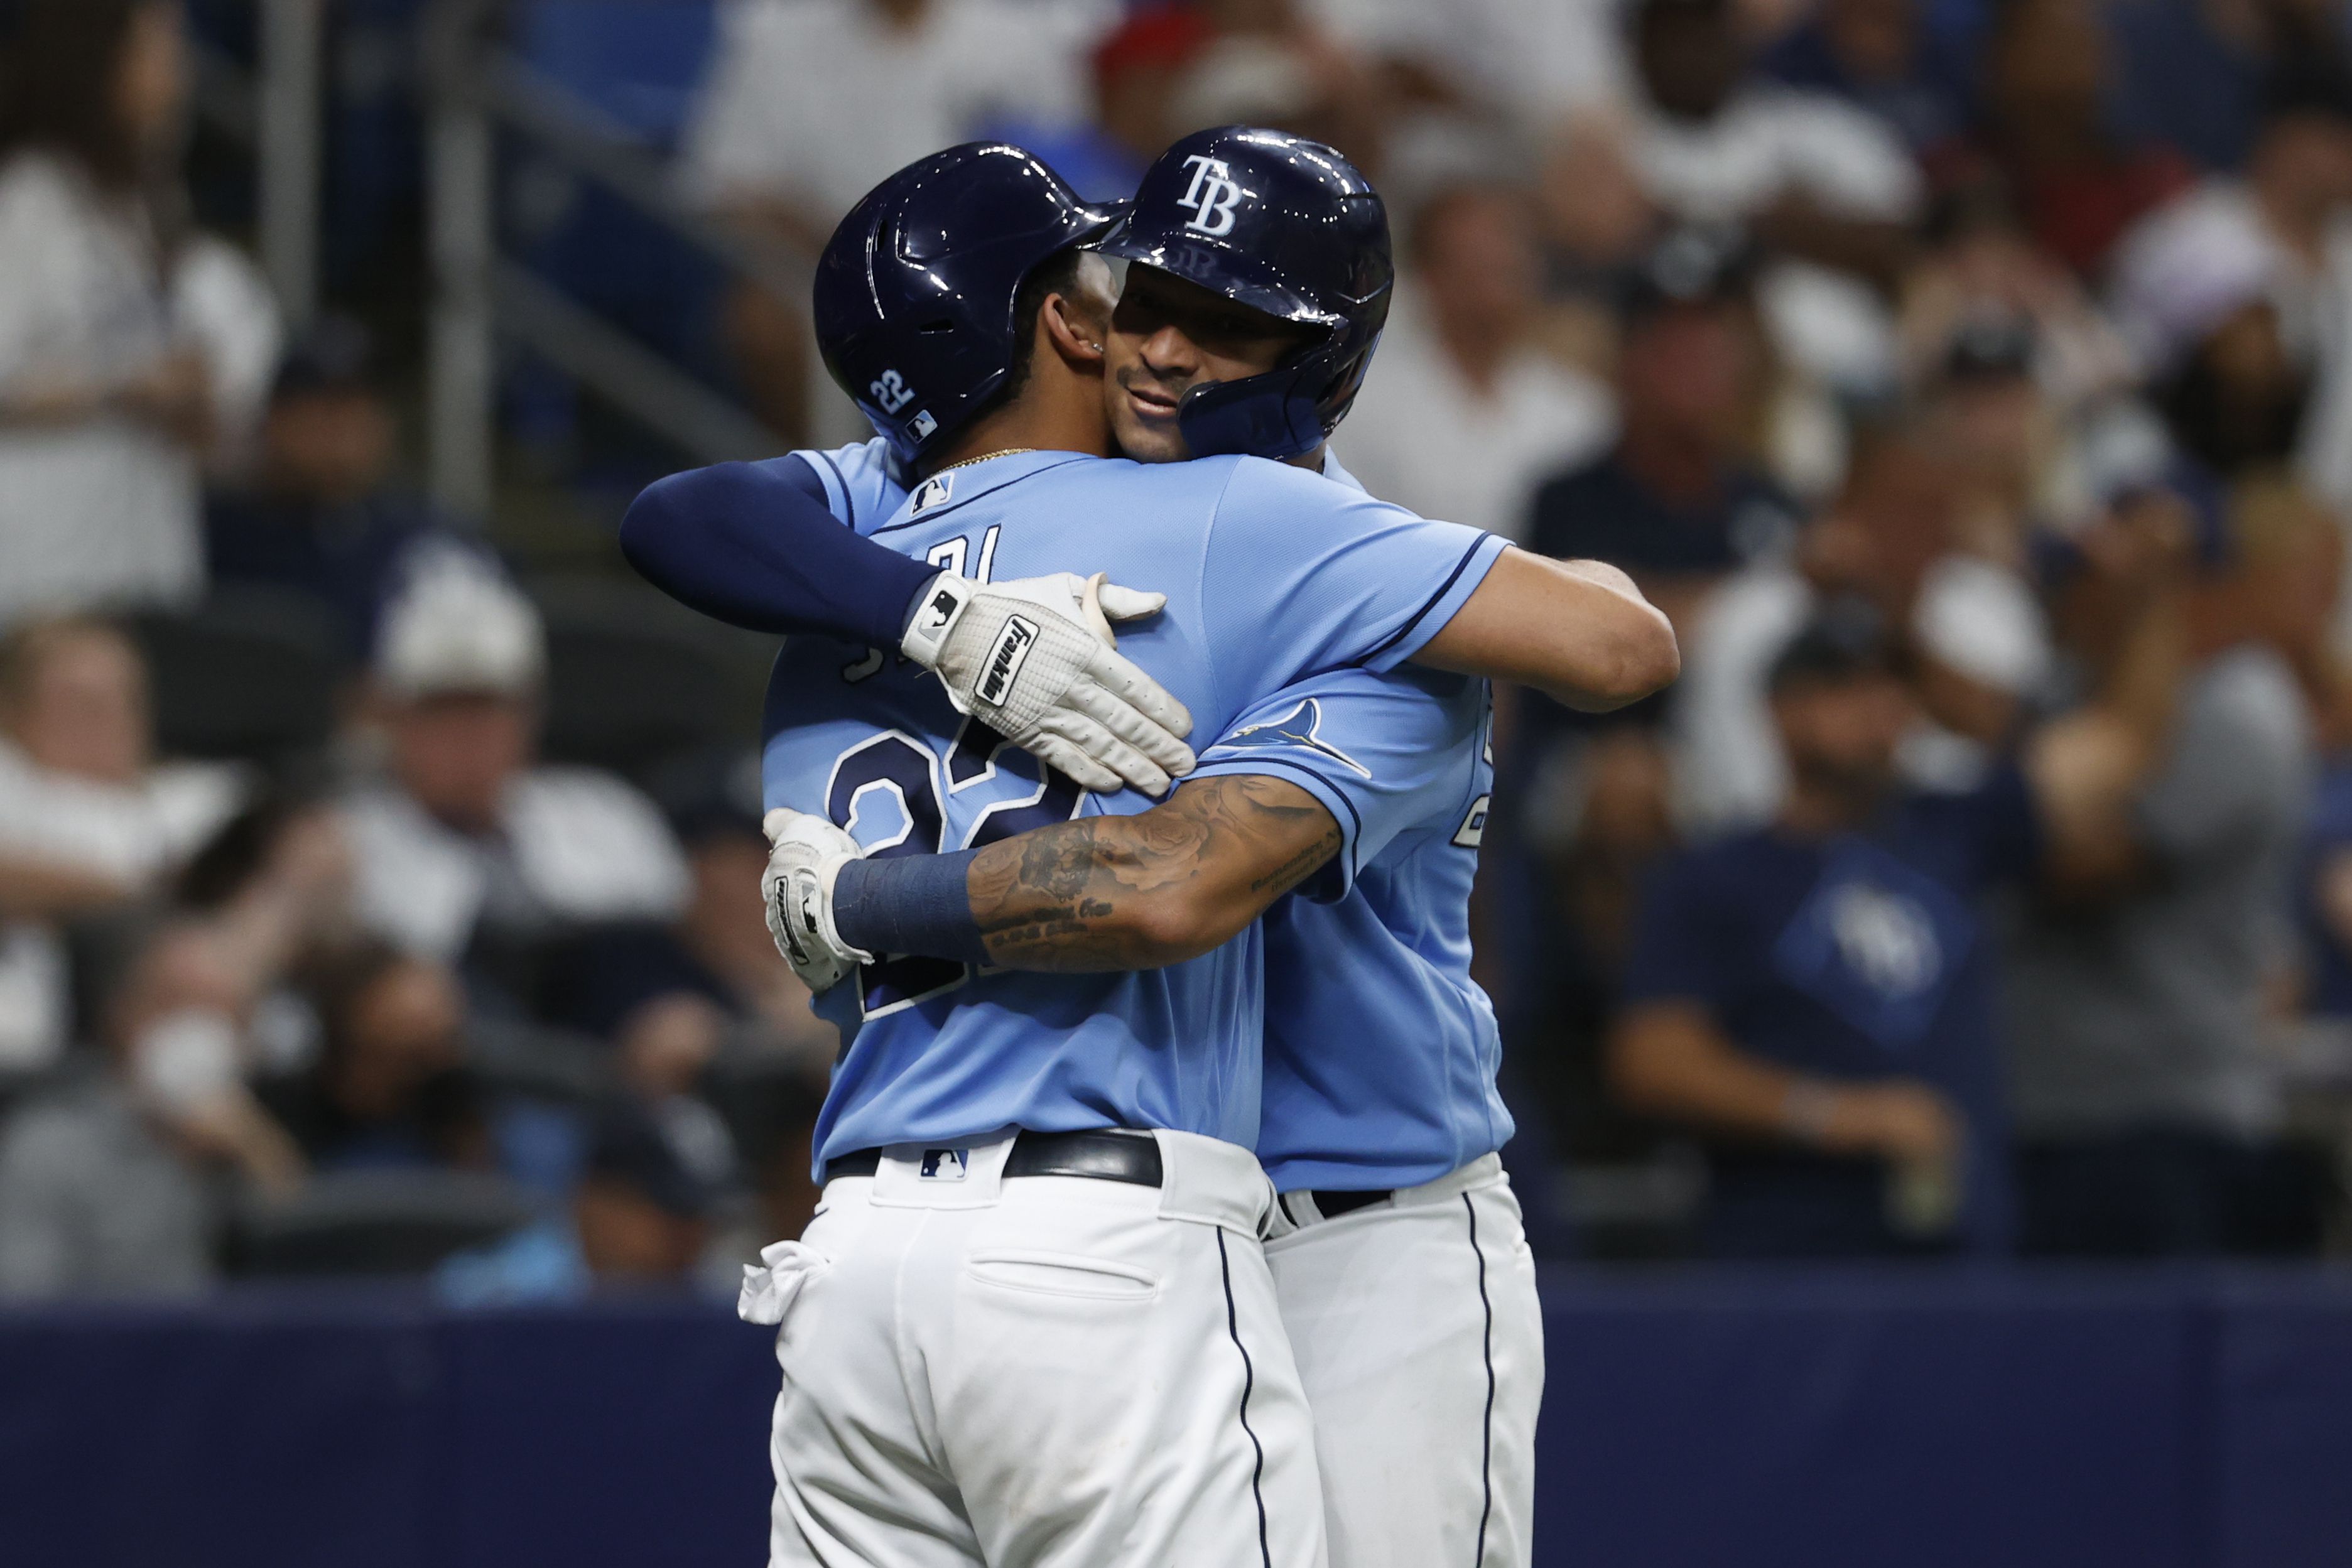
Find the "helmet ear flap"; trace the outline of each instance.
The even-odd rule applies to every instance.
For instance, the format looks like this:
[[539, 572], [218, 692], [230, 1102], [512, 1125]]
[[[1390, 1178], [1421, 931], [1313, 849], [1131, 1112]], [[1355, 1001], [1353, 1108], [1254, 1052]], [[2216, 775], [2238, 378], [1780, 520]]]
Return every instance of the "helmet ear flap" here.
[[1328, 339], [1271, 371], [1233, 382], [1198, 385], [1187, 392], [1179, 409], [1180, 428], [1192, 457], [1245, 454], [1283, 461], [1312, 452], [1328, 439], [1348, 413], [1360, 387], [1381, 333], [1377, 326], [1368, 334], [1354, 327], [1342, 327]]

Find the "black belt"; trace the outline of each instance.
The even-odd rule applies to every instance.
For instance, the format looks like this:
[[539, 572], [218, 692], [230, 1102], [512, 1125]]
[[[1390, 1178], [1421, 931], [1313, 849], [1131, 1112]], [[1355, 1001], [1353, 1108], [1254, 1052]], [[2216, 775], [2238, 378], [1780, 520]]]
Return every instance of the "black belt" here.
[[[1004, 1177], [1058, 1176], [1104, 1180], [1156, 1187], [1162, 1184], [1163, 1171], [1158, 1143], [1150, 1134], [1116, 1128], [1055, 1134], [1019, 1133], [1002, 1172]], [[877, 1176], [882, 1156], [880, 1149], [866, 1149], [829, 1160], [824, 1170], [825, 1180]]]
[[1394, 1196], [1393, 1189], [1366, 1191], [1335, 1191], [1315, 1190], [1309, 1192], [1319, 1216], [1328, 1220], [1391, 1200]]

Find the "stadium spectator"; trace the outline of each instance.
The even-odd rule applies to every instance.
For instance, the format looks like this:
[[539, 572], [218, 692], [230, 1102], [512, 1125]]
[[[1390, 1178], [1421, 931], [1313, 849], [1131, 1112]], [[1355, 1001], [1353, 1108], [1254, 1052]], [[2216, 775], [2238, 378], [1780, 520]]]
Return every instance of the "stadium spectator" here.
[[2345, 450], [2352, 432], [2352, 235], [2345, 216], [2352, 200], [2352, 75], [2305, 70], [2277, 76], [2265, 93], [2261, 120], [2242, 175], [2215, 176], [2137, 226], [2118, 249], [2113, 294], [2116, 315], [2137, 340], [2148, 375], [2165, 379], [2213, 328], [2243, 306], [2267, 302], [2276, 312], [2279, 348], [2311, 381], [2310, 401], [2295, 437], [2302, 469], [2323, 493], [2340, 502], [2352, 497], [2352, 457]]
[[1924, 248], [1905, 278], [1900, 296], [1900, 333], [1906, 386], [1924, 386], [1942, 371], [1963, 331], [1984, 320], [2024, 323], [2032, 329], [2033, 375], [2059, 413], [2071, 417], [2136, 384], [2139, 370], [2128, 347], [2073, 273], [2033, 243], [2003, 182], [1990, 173], [1964, 181], [1938, 199], [1926, 232]]
[[373, 379], [372, 346], [365, 329], [349, 319], [330, 319], [316, 325], [279, 368], [262, 427], [257, 462], [248, 483], [213, 497], [205, 514], [206, 554], [212, 579], [220, 584], [257, 584], [305, 593], [332, 613], [349, 664], [362, 665], [373, 641], [375, 621], [425, 545], [454, 542], [423, 499], [391, 486], [397, 443], [394, 414]]
[[[745, 0], [729, 8], [686, 141], [681, 175], [688, 198], [764, 242], [813, 257], [841, 216], [879, 179], [920, 156], [1019, 120], [1054, 124], [1081, 118], [1085, 104], [1081, 64], [1088, 27], [1083, 12], [1002, 0]], [[727, 333], [756, 408], [782, 433], [806, 431], [814, 357], [805, 331], [805, 299], [782, 300], [755, 283], [736, 288], [727, 311]], [[825, 384], [823, 408], [837, 407]]]
[[1361, 168], [1377, 174], [1382, 169], [1391, 109], [1364, 61], [1318, 24], [1310, 7], [1297, 0], [1202, 0], [1199, 7], [1213, 24], [1216, 36], [1192, 61], [1171, 95], [1168, 120], [1174, 137], [1223, 124], [1247, 123], [1277, 127], [1337, 146]]
[[1839, 98], [1875, 116], [1916, 154], [1927, 154], [1966, 135], [1971, 112], [1969, 71], [1947, 36], [1928, 26], [1916, 0], [1826, 0], [1816, 12], [1779, 40], [1762, 57], [1764, 73], [1790, 87]]
[[2348, 61], [2343, 9], [2333, 0], [2134, 0], [2105, 8], [2102, 20], [2113, 38], [2117, 71], [2116, 115], [2121, 124], [2176, 147], [2210, 171], [2240, 169], [2258, 132], [2265, 81], [2276, 71], [2317, 64], [2340, 70]]
[[1432, 198], [1413, 220], [1408, 250], [1410, 284], [1344, 432], [1345, 462], [1373, 494], [1417, 511], [1519, 538], [1526, 532], [1534, 488], [1546, 475], [1591, 457], [1607, 444], [1613, 418], [1606, 388], [1548, 358], [1530, 340], [1540, 301], [1540, 266], [1528, 204], [1520, 192], [1461, 185]]
[[306, 1175], [299, 1149], [248, 1089], [260, 1006], [348, 897], [347, 862], [333, 820], [316, 810], [270, 809], [242, 819], [222, 836], [248, 840], [252, 852], [229, 854], [242, 868], [215, 877], [203, 856], [189, 873], [201, 895], [165, 917], [121, 920], [94, 948], [95, 1038], [103, 1050], [103, 1071], [73, 1078], [26, 1103], [0, 1130], [0, 1295], [181, 1294], [211, 1279], [227, 1205], [245, 1197], [283, 1197]]
[[1837, 98], [1754, 79], [1731, 0], [1644, 0], [1634, 16], [1636, 55], [1646, 98], [1631, 148], [1651, 201], [1680, 223], [1749, 229], [1770, 259], [1758, 299], [1780, 354], [1826, 383], [1866, 392], [1881, 388], [1895, 375], [1894, 322], [1878, 290], [1893, 287], [1907, 259], [1927, 193], [1918, 170], [1901, 142], [1875, 119]]
[[477, 1089], [463, 1069], [464, 998], [446, 968], [378, 941], [365, 941], [326, 960], [309, 990], [320, 1024], [321, 1049], [316, 1061], [300, 1076], [267, 1086], [266, 1100], [316, 1169], [486, 1165], [489, 1161], [488, 1131]]
[[1402, 6], [1388, 0], [1314, 0], [1307, 8], [1338, 41], [1379, 66], [1383, 95], [1396, 107], [1424, 106], [1453, 113], [1492, 115], [1525, 141], [1537, 141], [1578, 113], [1611, 109], [1625, 99], [1631, 75], [1612, 5], [1591, 0], [1429, 0]]
[[[688, 879], [676, 843], [650, 801], [619, 779], [593, 770], [533, 765], [539, 695], [547, 656], [539, 612], [516, 589], [470, 557], [449, 556], [415, 575], [383, 618], [373, 664], [388, 753], [383, 776], [356, 790], [344, 808], [358, 863], [357, 910], [365, 925], [413, 953], [445, 963], [467, 962], [476, 982], [497, 983], [501, 956], [530, 956], [551, 939], [598, 922], [667, 920], [682, 906]], [[513, 996], [530, 994], [509, 978]]]
[[1748, 456], [1747, 431], [1765, 365], [1742, 256], [1690, 230], [1664, 240], [1630, 282], [1616, 379], [1620, 434], [1613, 448], [1593, 464], [1550, 480], [1537, 493], [1528, 543], [1546, 556], [1603, 559], [1630, 572], [1678, 626], [1686, 625], [1709, 588], [1741, 563], [1786, 550], [1798, 525], [1793, 505]]
[[[674, 1289], [694, 1285], [702, 1274], [719, 1196], [689, 1153], [680, 1149], [656, 1117], [631, 1101], [615, 1099], [599, 1114], [583, 1178], [565, 1211], [496, 1244], [450, 1259], [437, 1271], [436, 1285], [443, 1299], [462, 1306], [579, 1299], [596, 1288]], [[713, 1279], [730, 1291], [736, 1281]]]
[[2107, 37], [2088, 0], [2016, 0], [1994, 10], [1984, 61], [1986, 122], [1979, 129], [1982, 151], [2009, 182], [2036, 242], [2084, 279], [2095, 279], [2116, 241], [2136, 222], [2192, 184], [2195, 170], [2180, 153], [2162, 142], [2129, 138], [2110, 129], [2105, 110], [2113, 78]]
[[1793, 559], [1755, 562], [1731, 579], [1710, 599], [1685, 643], [1685, 669], [1670, 715], [1676, 821], [1694, 835], [1748, 828], [1771, 821], [1783, 806], [1790, 780], [1770, 701], [1769, 674], [1778, 653], [1823, 603], [1846, 593], [1867, 599], [1892, 625], [1908, 628], [1922, 709], [1897, 754], [1903, 778], [1914, 785], [1964, 786], [1983, 762], [1983, 747], [1999, 745], [2049, 674], [2053, 658], [2045, 613], [2021, 572], [2015, 540], [2001, 553], [1968, 553], [1965, 472], [1935, 444], [1936, 426], [1920, 420], [1866, 440], [1834, 505], [1809, 528]]
[[194, 327], [174, 305], [184, 238], [172, 185], [188, 81], [176, 0], [23, 0], [5, 51], [0, 92], [0, 624], [37, 612], [192, 601], [202, 591], [198, 470], [218, 430], [215, 372]]
[[1177, 136], [1171, 129], [1174, 99], [1190, 68], [1217, 36], [1213, 24], [1197, 9], [1183, 5], [1160, 5], [1133, 10], [1095, 47], [1091, 57], [1094, 114], [1090, 121], [1066, 126], [1034, 126], [1014, 139], [1042, 158], [1090, 201], [1124, 200], [1135, 188], [1150, 162]]
[[2301, 445], [2315, 379], [2315, 366], [2299, 350], [2281, 288], [2279, 254], [2264, 236], [2252, 229], [2208, 225], [2134, 254], [2127, 281], [2133, 329], [2148, 349], [2150, 395], [2179, 452], [2218, 481], [2293, 460]]
[[145, 665], [136, 648], [120, 631], [100, 621], [68, 620], [26, 624], [0, 641], [0, 1062], [18, 1070], [41, 1067], [55, 1058], [69, 1034], [67, 967], [59, 925], [152, 894], [236, 811], [244, 789], [235, 771], [215, 765], [154, 764]]
[[838, 1052], [833, 1029], [814, 1016], [807, 990], [780, 960], [761, 914], [758, 889], [770, 851], [761, 825], [758, 758], [750, 754], [688, 760], [657, 790], [687, 859], [690, 888], [677, 920], [666, 926], [623, 928], [588, 935], [551, 967], [542, 1011], [556, 1021], [615, 1042], [635, 1086], [652, 1099], [688, 1092], [730, 1035], [797, 1061], [820, 1082]]
[[1878, 613], [1855, 601], [1827, 605], [1774, 661], [1769, 685], [1790, 786], [1777, 821], [1670, 858], [1647, 892], [1632, 947], [1610, 1058], [1612, 1082], [1631, 1108], [1698, 1130], [1709, 1139], [1711, 1172], [1703, 1245], [1719, 1256], [1811, 1256], [2001, 1249], [2011, 1239], [2009, 1147], [1996, 1016], [1995, 958], [1978, 904], [1994, 883], [2032, 877], [2064, 888], [2103, 885], [2113, 876], [2130, 800], [2167, 719], [2175, 668], [2169, 594], [2141, 581], [2137, 612], [2098, 705], [2037, 733], [2020, 759], [1962, 792], [1919, 791], [1899, 784], [1895, 752], [1913, 718], [1913, 699]]
[[2318, 1242], [2317, 1188], [2277, 1136], [2279, 1104], [2263, 1054], [2267, 997], [2288, 962], [2289, 876], [2313, 803], [2312, 725], [2296, 672], [2316, 654], [2336, 598], [2342, 545], [2335, 521], [2291, 484], [2273, 478], [2243, 486], [2231, 503], [2231, 555], [2190, 594], [2189, 625], [2200, 663], [2184, 690], [2170, 742], [2134, 820], [2126, 879], [2100, 900], [2033, 904], [2008, 946], [2010, 1030], [2022, 1172], [2023, 1242], [2031, 1251], [2122, 1255], [2309, 1249]]

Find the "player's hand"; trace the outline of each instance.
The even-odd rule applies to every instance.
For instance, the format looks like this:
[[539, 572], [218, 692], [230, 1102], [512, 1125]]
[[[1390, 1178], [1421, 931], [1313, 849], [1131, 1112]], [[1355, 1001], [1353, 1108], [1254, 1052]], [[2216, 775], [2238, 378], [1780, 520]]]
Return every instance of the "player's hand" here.
[[944, 571], [930, 585], [901, 646], [906, 656], [940, 675], [958, 710], [975, 716], [1088, 790], [1108, 793], [1129, 785], [1156, 798], [1196, 766], [1196, 756], [1182, 739], [1193, 724], [1188, 710], [1142, 669], [1118, 654], [1111, 622], [1148, 618], [1162, 610], [1166, 597], [1064, 573], [993, 584], [976, 583]]
[[823, 993], [874, 956], [843, 942], [834, 924], [834, 885], [842, 864], [863, 854], [856, 841], [845, 831], [820, 817], [780, 808], [767, 813], [762, 824], [772, 850], [761, 883], [766, 922], [778, 948], [796, 975], [815, 993]]

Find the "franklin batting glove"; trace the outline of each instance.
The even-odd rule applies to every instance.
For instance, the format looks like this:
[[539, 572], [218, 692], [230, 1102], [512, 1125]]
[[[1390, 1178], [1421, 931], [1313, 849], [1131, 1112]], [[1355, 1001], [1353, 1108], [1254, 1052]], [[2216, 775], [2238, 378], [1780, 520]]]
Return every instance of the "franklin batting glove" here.
[[1087, 580], [1069, 573], [991, 584], [976, 583], [944, 571], [929, 585], [901, 648], [907, 657], [939, 674], [958, 711], [974, 716], [1088, 790], [1108, 793], [1129, 786], [1157, 798], [1198, 763], [1183, 738], [1193, 724], [1188, 710], [1148, 674], [1118, 653], [1110, 622], [1143, 619], [1162, 610], [1166, 596], [1110, 586], [1102, 573]]
[[860, 847], [847, 832], [820, 817], [780, 808], [767, 813], [762, 824], [772, 849], [761, 883], [766, 922], [775, 944], [795, 974], [816, 994], [828, 989], [874, 956], [845, 943], [835, 928], [833, 906], [835, 883], [842, 865], [863, 855]]

